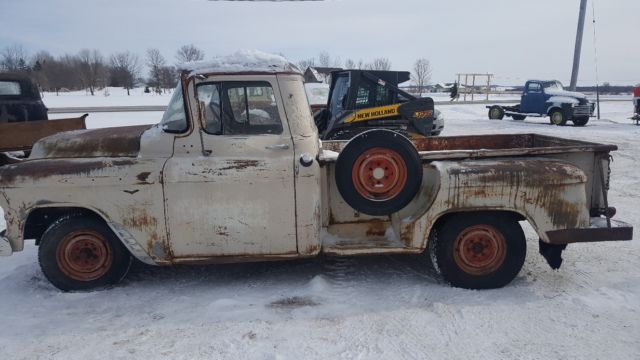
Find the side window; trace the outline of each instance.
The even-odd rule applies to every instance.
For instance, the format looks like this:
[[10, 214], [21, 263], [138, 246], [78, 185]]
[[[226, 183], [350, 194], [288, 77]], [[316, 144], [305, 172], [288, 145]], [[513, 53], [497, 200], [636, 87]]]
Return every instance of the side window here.
[[363, 108], [368, 107], [369, 103], [369, 89], [359, 85], [358, 90], [356, 97], [356, 108]]
[[339, 75], [335, 81], [334, 88], [332, 92], [330, 101], [331, 107], [329, 110], [331, 115], [336, 115], [343, 111], [347, 100], [347, 92], [349, 88], [350, 82], [349, 76], [345, 74], [346, 75]]
[[538, 83], [529, 83], [528, 88], [528, 92], [538, 93], [541, 92], [541, 85]]

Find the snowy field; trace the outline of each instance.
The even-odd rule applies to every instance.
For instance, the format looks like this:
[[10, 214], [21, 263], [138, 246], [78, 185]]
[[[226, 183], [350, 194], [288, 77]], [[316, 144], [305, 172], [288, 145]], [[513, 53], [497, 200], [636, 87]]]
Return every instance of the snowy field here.
[[[537, 252], [537, 239], [531, 227], [524, 225], [529, 244], [525, 266], [514, 282], [502, 289], [486, 291], [457, 290], [439, 282], [423, 256], [384, 256], [369, 258], [322, 259], [288, 262], [164, 268], [137, 265], [122, 284], [109, 290], [90, 293], [61, 293], [46, 281], [37, 265], [37, 248], [29, 241], [24, 252], [0, 260], [0, 359], [319, 359], [638, 359], [640, 355], [640, 243], [636, 241], [570, 245], [564, 255], [565, 261], [560, 271], [552, 271]], [[454, 105], [441, 107], [447, 121], [442, 135], [510, 133], [538, 133], [615, 144], [621, 148], [613, 156], [610, 204], [618, 209], [617, 218], [630, 222], [640, 230], [640, 170], [637, 166], [640, 155], [640, 128], [630, 124], [631, 102], [627, 103], [602, 103], [603, 120], [593, 120], [584, 128], [549, 126], [547, 120], [489, 121], [483, 105]], [[160, 118], [158, 113], [93, 114], [89, 118], [90, 128], [117, 124], [155, 122]], [[54, 107], [52, 97], [46, 96], [47, 106]]]

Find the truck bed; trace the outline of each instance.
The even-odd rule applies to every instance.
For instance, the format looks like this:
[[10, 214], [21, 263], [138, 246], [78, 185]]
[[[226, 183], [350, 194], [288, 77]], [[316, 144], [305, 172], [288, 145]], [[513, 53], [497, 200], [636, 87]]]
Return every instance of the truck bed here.
[[[507, 135], [484, 135], [441, 137], [431, 137], [414, 140], [413, 141], [423, 161], [442, 160], [520, 156], [545, 155], [586, 152], [607, 152], [617, 150], [617, 146], [535, 134], [509, 134]], [[323, 152], [319, 156], [320, 163], [330, 163], [336, 161], [339, 153], [348, 141], [322, 141]]]

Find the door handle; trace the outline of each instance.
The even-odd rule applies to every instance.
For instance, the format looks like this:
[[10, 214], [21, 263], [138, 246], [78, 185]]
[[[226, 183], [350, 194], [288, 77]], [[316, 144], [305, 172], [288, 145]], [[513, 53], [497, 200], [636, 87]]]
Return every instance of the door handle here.
[[285, 150], [289, 149], [289, 145], [287, 144], [276, 144], [278, 145], [273, 145], [265, 146], [265, 149], [274, 150]]

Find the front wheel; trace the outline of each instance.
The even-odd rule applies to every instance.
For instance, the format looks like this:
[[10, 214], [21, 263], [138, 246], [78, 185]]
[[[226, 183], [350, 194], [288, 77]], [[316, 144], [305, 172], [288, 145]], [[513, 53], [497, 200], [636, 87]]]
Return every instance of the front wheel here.
[[430, 247], [434, 259], [442, 277], [453, 286], [470, 289], [481, 289], [500, 288], [511, 282], [517, 275], [523, 266], [526, 254], [526, 240], [523, 232], [517, 221], [511, 215], [497, 215], [493, 213], [468, 213], [453, 216], [445, 221], [437, 231], [437, 235], [429, 241], [435, 241]]
[[127, 274], [132, 262], [132, 257], [128, 251], [105, 223], [97, 218], [78, 215], [64, 216], [52, 224], [43, 234], [38, 251], [38, 257], [41, 268], [46, 278], [55, 286], [64, 291], [90, 290], [116, 284]]
[[551, 124], [555, 125], [562, 126], [566, 125], [567, 120], [565, 115], [562, 110], [558, 109], [554, 109], [549, 115]]
[[573, 119], [574, 126], [584, 126], [588, 123], [589, 119], [589, 117], [587, 116], [585, 117], [577, 117]]

